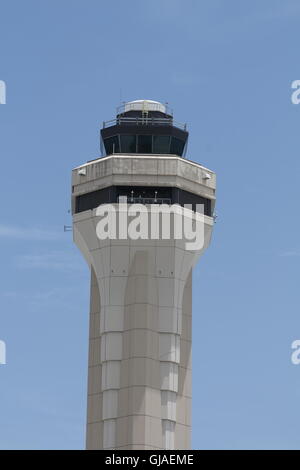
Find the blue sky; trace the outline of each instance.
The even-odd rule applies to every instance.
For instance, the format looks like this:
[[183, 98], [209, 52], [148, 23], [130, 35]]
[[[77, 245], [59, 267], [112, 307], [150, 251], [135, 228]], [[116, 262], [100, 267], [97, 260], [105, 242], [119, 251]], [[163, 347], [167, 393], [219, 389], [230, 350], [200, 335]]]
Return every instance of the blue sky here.
[[89, 281], [88, 267], [72, 242], [72, 234], [63, 232], [63, 224], [70, 225], [70, 176], [72, 168], [99, 155], [99, 131], [102, 121], [113, 118], [120, 100], [151, 99], [171, 103], [177, 120], [187, 122], [190, 133], [187, 157], [217, 172], [217, 218], [211, 246], [195, 269], [193, 283], [193, 447], [203, 449], [300, 449], [300, 366], [291, 365], [291, 341], [300, 338], [299, 291], [300, 252], [299, 231], [299, 139], [300, 107], [291, 103], [291, 82], [300, 78], [299, 43], [300, 3], [296, 0], [251, 0], [153, 0], [149, 1], [53, 0], [2, 0], [0, 4], [0, 78], [7, 84], [7, 104], [0, 107], [1, 203], [0, 234], [0, 338], [7, 344], [7, 365], [0, 367], [0, 449], [79, 449], [84, 447], [87, 359]]

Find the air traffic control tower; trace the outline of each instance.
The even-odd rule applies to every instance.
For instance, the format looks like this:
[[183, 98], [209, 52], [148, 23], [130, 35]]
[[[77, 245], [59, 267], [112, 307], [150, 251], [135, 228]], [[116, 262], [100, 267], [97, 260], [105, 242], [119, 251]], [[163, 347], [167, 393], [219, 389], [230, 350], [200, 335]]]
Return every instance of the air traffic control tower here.
[[[87, 449], [191, 449], [191, 420], [192, 376], [191, 348], [192, 306], [192, 268], [209, 244], [212, 231], [216, 181], [213, 171], [185, 158], [188, 135], [186, 127], [174, 121], [172, 113], [161, 103], [148, 100], [138, 100], [127, 103], [117, 111], [116, 119], [102, 124], [101, 139], [104, 156], [75, 168], [72, 174], [72, 204], [74, 241], [86, 259], [91, 272], [87, 431], [86, 442]], [[191, 248], [184, 236], [180, 239], [176, 230], [161, 225], [158, 236], [155, 230], [146, 236], [144, 229], [150, 219], [150, 210], [153, 206], [158, 212], [158, 221], [169, 212], [169, 225], [190, 222], [193, 228], [198, 215], [202, 221], [203, 243]], [[105, 214], [106, 220], [106, 238], [101, 231]], [[138, 225], [136, 207], [140, 210]], [[127, 228], [134, 219], [131, 232]]]

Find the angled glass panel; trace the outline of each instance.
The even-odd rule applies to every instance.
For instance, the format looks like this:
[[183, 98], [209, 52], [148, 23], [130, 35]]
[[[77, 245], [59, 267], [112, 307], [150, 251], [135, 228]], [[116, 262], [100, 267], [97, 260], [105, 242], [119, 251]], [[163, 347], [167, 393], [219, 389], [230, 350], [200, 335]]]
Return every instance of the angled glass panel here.
[[152, 153], [152, 135], [138, 135], [138, 153]]
[[114, 136], [104, 139], [104, 144], [106, 152], [107, 156], [108, 155], [121, 152], [120, 151], [119, 144], [119, 136], [117, 135], [115, 136]]
[[156, 154], [165, 154], [170, 153], [170, 136], [158, 136], [154, 135], [153, 138], [153, 153]]
[[124, 153], [136, 153], [136, 135], [122, 135], [120, 136], [121, 144], [121, 152]]
[[170, 153], [173, 154], [180, 156], [182, 156], [184, 148], [185, 142], [182, 140], [175, 137], [172, 137], [171, 142], [171, 146]]

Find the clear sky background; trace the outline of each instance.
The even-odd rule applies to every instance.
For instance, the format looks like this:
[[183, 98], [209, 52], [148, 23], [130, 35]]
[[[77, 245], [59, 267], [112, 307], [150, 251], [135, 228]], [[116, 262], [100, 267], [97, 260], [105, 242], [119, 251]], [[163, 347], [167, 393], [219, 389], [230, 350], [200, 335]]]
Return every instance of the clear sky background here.
[[72, 234], [63, 232], [63, 224], [70, 225], [70, 169], [99, 156], [99, 130], [103, 121], [114, 118], [116, 108], [122, 100], [151, 99], [171, 103], [176, 120], [188, 123], [190, 135], [187, 157], [217, 172], [217, 218], [211, 246], [195, 268], [193, 282], [193, 447], [201, 449], [300, 449], [300, 367], [290, 364], [291, 342], [300, 337], [299, 148], [300, 107], [291, 103], [291, 82], [300, 78], [299, 36], [300, 4], [299, 0], [146, 0], [42, 0], [0, 0], [0, 79], [7, 83], [7, 105], [0, 105], [0, 260], [0, 338], [7, 344], [7, 366], [0, 365], [0, 449], [79, 449], [84, 448], [89, 300], [89, 272], [81, 255], [72, 242]]

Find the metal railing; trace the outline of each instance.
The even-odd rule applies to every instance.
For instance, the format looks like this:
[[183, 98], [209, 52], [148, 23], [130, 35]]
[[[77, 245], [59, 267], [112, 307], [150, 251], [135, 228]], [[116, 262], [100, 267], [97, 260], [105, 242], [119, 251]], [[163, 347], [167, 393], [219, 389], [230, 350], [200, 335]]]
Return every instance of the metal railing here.
[[133, 197], [119, 196], [118, 198], [118, 202], [120, 203], [124, 203], [145, 204], [164, 204], [171, 205], [171, 203], [172, 203], [170, 198], [155, 198]]
[[173, 120], [172, 118], [165, 118], [143, 117], [120, 117], [107, 121], [103, 121], [103, 128], [109, 127], [117, 125], [121, 125], [125, 124], [125, 125], [148, 126], [173, 126], [182, 130], [186, 131], [187, 125]]

